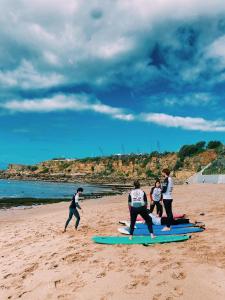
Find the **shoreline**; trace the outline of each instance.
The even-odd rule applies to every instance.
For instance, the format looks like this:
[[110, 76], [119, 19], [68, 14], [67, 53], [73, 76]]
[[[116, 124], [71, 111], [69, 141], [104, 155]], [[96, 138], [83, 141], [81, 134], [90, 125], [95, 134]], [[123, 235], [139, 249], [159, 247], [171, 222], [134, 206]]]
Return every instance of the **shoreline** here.
[[[15, 208], [22, 206], [25, 208], [31, 208], [29, 207], [44, 205], [57, 203], [64, 202], [69, 202], [71, 201], [71, 197], [59, 198], [43, 198], [23, 197], [3, 197], [1, 198], [0, 199], [0, 210]], [[97, 199], [110, 196], [120, 195], [124, 192], [117, 190], [119, 191], [114, 191], [100, 192], [85, 194], [81, 197], [80, 196], [80, 201], [91, 200]]]

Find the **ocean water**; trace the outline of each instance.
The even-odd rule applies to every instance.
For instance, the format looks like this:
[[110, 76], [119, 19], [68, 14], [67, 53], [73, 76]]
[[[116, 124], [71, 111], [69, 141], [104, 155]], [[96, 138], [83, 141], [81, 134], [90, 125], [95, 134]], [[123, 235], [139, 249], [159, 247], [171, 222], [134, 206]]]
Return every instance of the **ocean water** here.
[[80, 186], [84, 188], [84, 193], [96, 193], [106, 191], [110, 191], [111, 189], [103, 187], [96, 185], [83, 184], [69, 183], [42, 182], [43, 181], [30, 181], [10, 180], [0, 179], [0, 199], [5, 197], [10, 198], [38, 198], [42, 199], [53, 198], [70, 198], [76, 190]]

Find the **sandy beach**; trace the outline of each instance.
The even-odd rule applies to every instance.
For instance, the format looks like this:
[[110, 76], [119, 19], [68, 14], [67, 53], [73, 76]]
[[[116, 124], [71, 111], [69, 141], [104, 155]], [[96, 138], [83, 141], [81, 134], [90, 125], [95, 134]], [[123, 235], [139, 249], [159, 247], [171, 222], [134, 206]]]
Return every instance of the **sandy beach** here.
[[[119, 220], [128, 219], [127, 194], [85, 201], [81, 203], [85, 213], [81, 216], [81, 225], [78, 233], [74, 229], [74, 219], [70, 224], [66, 233], [62, 235], [62, 230], [68, 214], [68, 203], [52, 204], [24, 210], [13, 209], [0, 211], [0, 247], [1, 251], [0, 270], [0, 299], [43, 299], [107, 300], [111, 299], [124, 300], [128, 299], [157, 300], [187, 299], [198, 300], [225, 299], [225, 242], [224, 238], [225, 226], [225, 185], [203, 185], [190, 185], [176, 186], [174, 193], [174, 212], [186, 213], [190, 219], [205, 222], [207, 228], [203, 233], [193, 234], [191, 239], [182, 243], [161, 244], [145, 247], [141, 245], [106, 245], [94, 244], [91, 240], [92, 235], [120, 235], [117, 231]], [[144, 188], [147, 193], [149, 188]]]

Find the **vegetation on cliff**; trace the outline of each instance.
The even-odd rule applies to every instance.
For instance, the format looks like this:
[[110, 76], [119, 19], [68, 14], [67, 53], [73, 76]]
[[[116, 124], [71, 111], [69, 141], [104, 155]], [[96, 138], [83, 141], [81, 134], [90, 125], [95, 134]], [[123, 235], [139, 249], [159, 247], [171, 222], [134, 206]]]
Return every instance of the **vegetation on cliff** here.
[[203, 171], [203, 175], [210, 175], [221, 174], [225, 174], [225, 150], [224, 150], [220, 152], [216, 160], [213, 161], [210, 166]]
[[150, 180], [161, 175], [162, 168], [168, 168], [173, 171], [173, 176], [179, 180], [184, 180], [195, 173], [214, 160], [221, 156], [224, 146], [218, 141], [212, 141], [207, 144], [203, 140], [195, 144], [182, 146], [178, 152], [168, 152], [160, 153], [156, 151], [149, 154], [114, 155], [106, 157], [91, 157], [83, 159], [74, 159], [56, 158], [32, 166], [18, 165], [11, 164], [3, 175], [6, 177], [11, 177], [15, 176], [24, 178], [51, 179], [58, 178], [67, 180], [68, 178], [92, 182], [127, 182], [137, 178], [144, 180]]

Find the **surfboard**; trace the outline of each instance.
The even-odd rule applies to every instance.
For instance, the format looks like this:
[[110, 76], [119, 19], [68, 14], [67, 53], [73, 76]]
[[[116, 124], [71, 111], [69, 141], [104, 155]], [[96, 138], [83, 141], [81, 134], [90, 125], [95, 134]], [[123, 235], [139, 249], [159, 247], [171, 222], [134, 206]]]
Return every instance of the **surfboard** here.
[[[174, 228], [172, 227], [170, 231], [162, 231], [161, 229], [157, 229], [153, 228], [154, 232], [155, 235], [158, 236], [177, 235], [182, 234], [186, 234], [191, 233], [200, 232], [204, 231], [204, 229], [197, 227], [178, 228]], [[143, 228], [145, 229], [134, 229], [134, 231], [133, 235], [138, 236], [149, 236], [149, 232], [147, 228]], [[130, 233], [129, 228], [127, 227], [121, 227], [123, 228], [118, 228], [118, 231], [123, 234], [129, 235]]]
[[148, 237], [142, 236], [134, 236], [132, 240], [129, 239], [129, 237], [117, 236], [96, 236], [92, 237], [92, 239], [95, 243], [106, 244], [157, 244], [164, 243], [179, 242], [188, 240], [191, 236], [187, 235], [174, 236], [172, 235], [170, 236], [160, 236], [153, 239], [151, 239], [149, 235]]
[[[191, 227], [197, 227], [197, 225], [192, 223], [183, 223], [185, 224], [172, 225], [172, 228], [176, 228]], [[143, 228], [147, 228], [147, 225], [144, 223], [136, 222], [135, 224], [135, 228], [139, 228], [137, 229]], [[119, 221], [119, 223], [128, 227], [130, 226], [130, 221]], [[165, 227], [165, 225], [153, 225], [153, 228], [157, 229], [161, 229]]]
[[[196, 225], [191, 223], [183, 223], [185, 224], [171, 225], [171, 228], [183, 228], [192, 227], [196, 227]], [[147, 225], [144, 223], [138, 223], [134, 225], [136, 226], [135, 227], [138, 229], [144, 229], [146, 228], [147, 230]], [[153, 228], [157, 229], [161, 229], [165, 227], [165, 225], [153, 225]], [[129, 225], [125, 225], [128, 227], [129, 227]]]
[[[185, 216], [185, 214], [174, 213], [173, 216], [174, 219], [180, 218], [184, 218]], [[138, 216], [137, 219], [137, 221], [144, 221], [142, 217], [140, 216]], [[163, 214], [163, 217], [166, 217], [166, 214]]]

